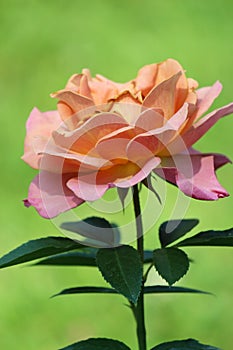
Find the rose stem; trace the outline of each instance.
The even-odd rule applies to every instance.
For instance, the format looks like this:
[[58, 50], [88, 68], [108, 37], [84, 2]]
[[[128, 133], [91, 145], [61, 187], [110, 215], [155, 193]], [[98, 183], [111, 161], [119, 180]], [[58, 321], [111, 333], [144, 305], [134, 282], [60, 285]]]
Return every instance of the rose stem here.
[[[137, 336], [138, 340], [139, 350], [146, 350], [146, 333], [145, 324], [144, 301], [144, 291], [143, 293], [144, 281], [143, 283], [140, 295], [137, 304], [135, 308], [135, 314], [137, 326]], [[141, 212], [140, 202], [139, 197], [139, 191], [138, 186], [137, 184], [133, 186], [133, 197], [134, 211], [136, 220], [137, 236], [137, 249], [141, 257], [143, 263], [144, 259], [144, 251], [143, 230]]]

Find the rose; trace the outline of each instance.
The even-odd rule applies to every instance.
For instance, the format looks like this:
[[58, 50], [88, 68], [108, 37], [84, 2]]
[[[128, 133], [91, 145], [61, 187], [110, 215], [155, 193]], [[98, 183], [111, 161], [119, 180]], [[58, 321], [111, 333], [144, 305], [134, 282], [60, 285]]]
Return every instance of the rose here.
[[218, 81], [212, 86], [199, 89], [196, 81], [186, 78], [183, 69], [177, 61], [170, 59], [161, 63], [149, 65], [142, 68], [135, 79], [124, 84], [115, 83], [99, 75], [92, 79], [88, 70], [84, 70], [82, 74], [72, 76], [65, 89], [51, 95], [58, 98], [58, 111], [42, 113], [34, 108], [27, 122], [27, 133], [25, 141], [25, 151], [23, 159], [31, 166], [41, 171], [32, 182], [29, 189], [28, 199], [24, 201], [26, 206], [33, 205], [42, 217], [51, 218], [84, 202], [99, 199], [110, 187], [128, 188], [150, 176], [152, 171], [180, 188], [186, 195], [203, 200], [214, 200], [229, 195], [217, 181], [215, 170], [230, 161], [224, 156], [219, 154], [203, 154], [190, 147], [205, 134], [220, 118], [233, 112], [233, 104], [218, 109], [201, 118], [221, 91], [221, 85]]

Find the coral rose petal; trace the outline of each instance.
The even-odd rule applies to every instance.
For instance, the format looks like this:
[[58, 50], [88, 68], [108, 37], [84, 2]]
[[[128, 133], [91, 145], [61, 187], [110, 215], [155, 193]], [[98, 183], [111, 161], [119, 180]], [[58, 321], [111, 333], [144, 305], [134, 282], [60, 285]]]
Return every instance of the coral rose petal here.
[[188, 148], [190, 147], [202, 137], [219, 119], [225, 116], [229, 115], [233, 113], [233, 103], [230, 104], [214, 111], [210, 113], [203, 118], [199, 120], [196, 124], [192, 125], [189, 130], [169, 144], [168, 149], [170, 154], [177, 154], [184, 151]]
[[88, 98], [91, 100], [92, 100], [92, 97], [90, 88], [88, 83], [88, 79], [86, 75], [82, 75], [80, 82], [79, 90], [79, 94]]
[[110, 139], [121, 138], [119, 139], [125, 138], [130, 140], [131, 139], [135, 136], [136, 136], [136, 130], [134, 127], [130, 126], [125, 126], [127, 127], [123, 127], [112, 132], [107, 135], [100, 138], [96, 145], [97, 146], [103, 142], [109, 139]]
[[134, 160], [142, 158], [150, 158], [152, 154], [158, 153], [161, 149], [166, 148], [167, 145], [176, 134], [185, 121], [187, 117], [188, 111], [188, 105], [186, 102], [181, 109], [169, 119], [165, 125], [159, 128], [150, 130], [137, 136], [130, 141], [127, 148], [127, 152], [129, 159]]
[[83, 200], [79, 198], [66, 186], [67, 176], [59, 174], [54, 174], [47, 172], [42, 172], [36, 176], [30, 185], [29, 189], [28, 198], [25, 202], [26, 207], [33, 206], [42, 217], [47, 218], [53, 218], [61, 213], [76, 207], [83, 203]]
[[60, 100], [57, 104], [57, 108], [61, 118], [63, 121], [70, 120], [72, 120], [72, 115], [74, 115], [74, 112], [71, 107], [68, 106], [65, 102], [61, 101]]
[[83, 74], [73, 74], [69, 79], [66, 85], [65, 89], [74, 91], [78, 92], [79, 90], [81, 78], [82, 78]]
[[125, 180], [115, 183], [116, 187], [125, 188], [131, 187], [145, 179], [151, 172], [154, 169], [160, 164], [161, 160], [159, 157], [153, 157], [142, 167], [140, 171], [139, 171], [133, 176], [129, 179]]
[[215, 170], [229, 161], [225, 156], [213, 154], [201, 154], [193, 155], [188, 156], [178, 155], [171, 158], [164, 159], [161, 169], [155, 169], [155, 173], [156, 173], [167, 181], [172, 183], [179, 187], [182, 192], [188, 196], [196, 199], [205, 200], [216, 200], [220, 198], [228, 196], [228, 194], [224, 188], [219, 184], [215, 174]]
[[158, 64], [158, 71], [156, 79], [156, 85], [180, 72], [181, 72], [181, 74], [176, 86], [175, 97], [174, 101], [175, 105], [175, 110], [179, 110], [185, 101], [188, 95], [188, 82], [185, 76], [184, 70], [183, 69], [179, 62], [173, 59], [168, 59]]
[[102, 197], [107, 190], [108, 190], [109, 186], [108, 184], [97, 184], [95, 175], [89, 174], [91, 175], [83, 176], [78, 178], [74, 178], [70, 179], [67, 183], [68, 188], [78, 197], [81, 197], [83, 200], [88, 201], [94, 201]]
[[151, 108], [149, 108], [144, 111], [144, 112], [141, 113], [135, 122], [135, 127], [141, 128], [142, 130], [147, 131], [162, 127], [164, 123], [164, 116], [160, 113], [158, 112], [161, 110]]
[[63, 129], [57, 131], [53, 133], [54, 140], [58, 145], [63, 147], [68, 150], [72, 149], [74, 151], [80, 153], [86, 154], [94, 149], [96, 144], [98, 140], [112, 132], [123, 127], [128, 126], [128, 123], [121, 117], [115, 114], [111, 113], [99, 113], [89, 119], [77, 129], [72, 131], [67, 130]]
[[[51, 93], [51, 97], [56, 98], [60, 101], [65, 102], [73, 111], [73, 113], [76, 113], [82, 110], [90, 107], [94, 105], [94, 103], [91, 99], [84, 96], [82, 96], [75, 92], [71, 90], [69, 91], [65, 90], [61, 90], [57, 92], [52, 94]], [[61, 115], [62, 118], [66, 119], [66, 115]]]
[[124, 91], [122, 92], [112, 99], [114, 102], [124, 104], [131, 104], [133, 103], [140, 104], [140, 98], [138, 98], [137, 94], [133, 94], [129, 91]]
[[147, 95], [143, 103], [144, 108], [145, 107], [154, 108], [160, 108], [163, 110], [165, 118], [169, 119], [173, 114], [174, 112], [175, 104], [175, 100], [176, 86], [179, 79], [182, 74], [181, 72], [178, 72], [170, 78], [162, 82], [158, 85], [157, 84], [153, 90]]
[[199, 89], [196, 91], [197, 95], [197, 107], [196, 118], [198, 118], [208, 110], [214, 101], [219, 95], [221, 93], [222, 87], [221, 83], [218, 80], [214, 85], [210, 87], [206, 87]]
[[100, 75], [97, 75], [96, 78], [91, 78], [90, 73], [89, 76], [88, 82], [94, 102], [96, 105], [100, 105], [106, 103], [110, 100], [114, 98], [118, 95], [120, 91], [119, 88], [120, 84], [118, 84]]
[[[42, 153], [40, 164], [40, 170], [46, 170], [54, 172], [59, 173], [63, 171], [68, 172], [73, 168], [74, 171], [78, 170], [79, 165], [82, 164], [82, 170], [83, 172], [98, 168], [105, 166], [109, 166], [113, 163], [109, 163], [104, 159], [96, 157], [89, 156], [85, 154], [76, 153], [72, 152], [70, 153], [65, 149], [55, 145], [51, 143], [46, 148], [45, 153]], [[69, 168], [66, 170], [65, 161], [70, 161], [70, 165], [71, 169]]]
[[52, 134], [53, 130], [55, 130], [59, 127], [62, 122], [58, 112], [56, 111], [41, 112], [36, 108], [34, 108], [31, 113], [27, 121], [26, 126], [27, 133], [26, 135], [24, 147], [24, 154], [21, 158], [32, 167], [38, 169], [39, 167], [39, 161], [41, 157], [40, 155], [36, 154], [34, 147], [35, 140], [40, 140], [41, 149], [45, 148]]
[[70, 90], [75, 92], [90, 99], [92, 99], [91, 92], [88, 83], [88, 73], [84, 71], [82, 74], [75, 74], [69, 79], [67, 84], [65, 90]]
[[158, 66], [158, 70], [156, 78], [155, 84], [160, 84], [161, 82], [166, 80], [177, 74], [179, 72], [183, 72], [183, 69], [179, 62], [177, 60], [169, 58], [169, 59], [159, 63]]
[[233, 113], [233, 103], [230, 104], [214, 111], [210, 113], [203, 118], [201, 119], [188, 130], [183, 136], [184, 141], [188, 147], [192, 145], [200, 139], [217, 121], [221, 118], [228, 115]]
[[127, 159], [127, 156], [126, 149], [130, 139], [124, 138], [118, 137], [120, 138], [117, 138], [105, 140], [98, 144], [95, 149], [98, 152], [99, 156], [107, 160], [111, 160], [123, 158]]
[[129, 103], [124, 103], [114, 102], [112, 106], [111, 111], [113, 113], [117, 113], [117, 114], [122, 116], [130, 125], [135, 125], [136, 120], [137, 120], [140, 115], [142, 111], [142, 107], [140, 104], [134, 103], [135, 104]]
[[138, 74], [135, 80], [135, 83], [136, 91], [141, 91], [143, 96], [145, 97], [150, 91], [154, 86], [158, 68], [158, 65], [156, 64], [152, 64], [142, 67], [138, 72]]
[[113, 159], [114, 160], [122, 158], [127, 158], [127, 154], [126, 150], [129, 142], [135, 137], [136, 133], [136, 129], [130, 126], [127, 126], [113, 132], [101, 138], [96, 144], [95, 150], [98, 154], [99, 156], [105, 158], [103, 159], [109, 160]]

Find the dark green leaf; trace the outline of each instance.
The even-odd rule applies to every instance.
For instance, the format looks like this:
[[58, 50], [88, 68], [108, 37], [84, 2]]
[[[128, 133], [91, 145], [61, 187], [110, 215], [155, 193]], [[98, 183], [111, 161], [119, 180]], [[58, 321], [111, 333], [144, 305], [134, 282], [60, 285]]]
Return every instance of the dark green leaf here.
[[83, 248], [76, 252], [72, 252], [68, 253], [58, 254], [42, 260], [33, 265], [46, 265], [67, 266], [96, 266], [96, 257], [97, 249], [93, 248]]
[[161, 277], [167, 281], [170, 286], [176, 282], [186, 274], [189, 268], [189, 260], [187, 255], [182, 250], [175, 248], [164, 248], [160, 249], [155, 249], [153, 258], [154, 262], [154, 266]]
[[[79, 235], [80, 236], [85, 238], [84, 242], [89, 243], [97, 247], [112, 247], [117, 246], [120, 240], [120, 236], [119, 229], [115, 225], [111, 225], [108, 221], [103, 218], [95, 217], [90, 217], [82, 221], [76, 222], [66, 222], [61, 224], [61, 228], [74, 233], [77, 234], [77, 240]], [[75, 234], [72, 238], [75, 238]]]
[[[98, 250], [95, 248], [90, 248], [86, 248], [80, 249], [76, 252], [74, 252], [59, 254], [49, 257], [38, 262], [34, 264], [34, 266], [41, 265], [67, 266], [96, 266], [96, 255]], [[145, 251], [144, 254], [144, 263], [149, 263], [153, 261], [153, 251]]]
[[116, 340], [109, 339], [103, 338], [95, 338], [97, 339], [91, 338], [93, 339], [84, 340], [69, 346], [59, 350], [130, 350], [130, 348], [121, 342]]
[[226, 230], [220, 231], [215, 231], [211, 230], [198, 233], [198, 234], [184, 240], [178, 243], [177, 246], [233, 246], [233, 228], [231, 228]]
[[206, 294], [210, 294], [210, 293], [195, 289], [188, 288], [184, 287], [168, 286], [163, 286], [157, 285], [155, 286], [148, 286], [144, 287], [144, 294], [148, 294], [165, 293], [193, 293]]
[[60, 292], [59, 293], [54, 295], [54, 297], [62, 295], [73, 294], [82, 294], [87, 293], [85, 294], [94, 293], [100, 294], [98, 293], [114, 294], [118, 294], [118, 292], [114, 289], [102, 287], [98, 287], [87, 286], [83, 287], [77, 287], [65, 289]]
[[130, 246], [125, 245], [116, 248], [106, 249], [99, 249], [97, 256], [97, 265], [103, 276], [108, 283], [121, 294], [125, 296], [127, 299], [135, 304], [136, 303], [140, 293], [142, 284], [143, 268], [142, 264], [141, 259], [138, 252], [134, 248]]
[[196, 340], [192, 339], [189, 339], [185, 340], [180, 340], [169, 342], [164, 343], [156, 346], [151, 349], [152, 350], [220, 350], [220, 349], [209, 345], [205, 345], [200, 343]]
[[159, 236], [162, 248], [163, 247], [165, 247], [178, 239], [183, 236], [194, 228], [199, 222], [199, 220], [195, 219], [186, 219], [184, 220], [173, 220], [167, 221], [162, 224], [159, 229]]
[[29, 241], [18, 247], [7, 254], [0, 258], [0, 268], [2, 268], [27, 262], [30, 261], [59, 253], [77, 249], [83, 248], [83, 246], [70, 239], [61, 237], [45, 237], [47, 238], [42, 238]]
[[[154, 294], [175, 293], [194, 293], [207, 294], [211, 294], [206, 292], [194, 289], [186, 288], [182, 287], [162, 286], [157, 285], [155, 286], [148, 286], [144, 287], [144, 294]], [[120, 294], [114, 289], [102, 287], [97, 287], [87, 286], [85, 287], [75, 287], [66, 289], [62, 291], [55, 295], [53, 296], [67, 295], [72, 294], [95, 293], [116, 294]]]

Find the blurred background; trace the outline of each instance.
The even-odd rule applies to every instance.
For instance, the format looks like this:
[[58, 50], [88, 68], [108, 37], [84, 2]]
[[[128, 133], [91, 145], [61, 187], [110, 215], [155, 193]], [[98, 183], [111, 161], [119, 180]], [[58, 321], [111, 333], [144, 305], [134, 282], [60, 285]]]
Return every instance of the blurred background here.
[[[21, 201], [26, 197], [29, 184], [36, 173], [20, 160], [23, 150], [26, 120], [32, 108], [36, 106], [43, 111], [56, 108], [55, 101], [49, 97], [50, 93], [63, 87], [71, 74], [80, 72], [83, 67], [91, 68], [92, 74], [100, 73], [116, 81], [123, 82], [133, 78], [140, 67], [147, 64], [161, 61], [169, 57], [179, 60], [189, 76], [198, 80], [201, 86], [207, 86], [219, 79], [225, 88], [213, 107], [219, 107], [232, 101], [233, 55], [233, 21], [233, 4], [231, 0], [187, 0], [145, 1], [131, 0], [68, 1], [22, 0], [0, 0], [0, 23], [1, 51], [0, 62], [1, 92], [0, 97], [1, 105], [1, 218], [0, 255], [4, 254], [18, 245], [30, 239], [61, 234], [51, 222], [40, 217], [33, 208], [25, 209]], [[44, 350], [57, 349], [76, 341], [90, 337], [110, 337], [121, 340], [136, 350], [135, 326], [132, 317], [121, 296], [75, 295], [49, 299], [54, 294], [67, 287], [98, 284], [104, 285], [101, 276], [93, 268], [33, 267], [15, 267], [0, 271], [0, 348], [5, 350], [20, 349]], [[190, 295], [163, 295], [146, 297], [146, 312], [149, 346], [165, 341], [192, 337], [226, 350], [232, 350], [232, 330], [233, 284], [232, 271], [233, 257], [231, 248], [190, 248], [186, 250], [194, 261], [190, 274], [177, 284], [211, 291], [216, 296]], [[233, 226], [233, 174], [231, 164], [218, 171], [219, 182], [231, 193], [231, 197], [214, 202], [191, 201], [186, 218], [200, 218], [200, 223], [193, 233], [209, 229], [226, 229]], [[222, 119], [195, 147], [201, 151], [222, 153], [233, 159], [232, 135], [233, 115]], [[172, 201], [168, 200], [156, 226], [146, 237], [146, 247], [156, 240], [156, 233], [160, 223], [166, 220]], [[167, 186], [172, 199], [177, 193], [177, 189]]]

